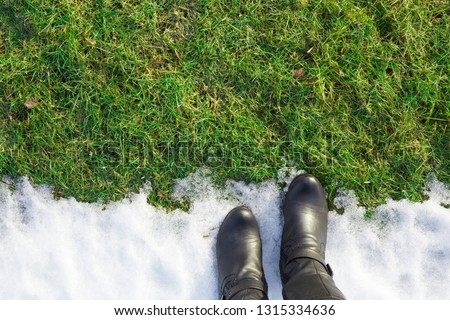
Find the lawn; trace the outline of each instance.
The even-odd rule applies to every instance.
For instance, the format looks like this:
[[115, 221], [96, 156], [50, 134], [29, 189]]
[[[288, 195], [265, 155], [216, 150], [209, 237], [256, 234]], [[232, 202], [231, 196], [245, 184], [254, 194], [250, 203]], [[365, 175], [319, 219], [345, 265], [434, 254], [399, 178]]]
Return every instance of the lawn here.
[[149, 181], [154, 186], [148, 202], [169, 208], [180, 205], [170, 199], [173, 182], [204, 166], [210, 167], [218, 185], [229, 178], [257, 182], [276, 177], [279, 168], [293, 167], [313, 173], [326, 185], [331, 199], [338, 188], [354, 189], [363, 206], [374, 207], [386, 198], [424, 200], [423, 189], [429, 174], [435, 174], [439, 180], [450, 183], [449, 121], [450, 115], [450, 6], [447, 0], [380, 0], [216, 1], [44, 0], [3, 0], [0, 7], [0, 177], [29, 176], [34, 182], [54, 185], [54, 197], [74, 197], [83, 201], [109, 201], [122, 199]]

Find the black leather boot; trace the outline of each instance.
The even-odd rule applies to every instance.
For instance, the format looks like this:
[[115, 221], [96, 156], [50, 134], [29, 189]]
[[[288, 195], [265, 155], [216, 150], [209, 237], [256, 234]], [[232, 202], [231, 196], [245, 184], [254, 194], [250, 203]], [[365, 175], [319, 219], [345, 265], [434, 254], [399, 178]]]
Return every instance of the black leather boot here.
[[258, 225], [251, 211], [248, 208], [240, 206], [230, 211], [222, 223], [217, 237], [216, 252], [218, 268], [221, 299], [226, 300], [262, 300], [267, 299], [267, 286], [262, 265], [262, 252], [260, 235]]
[[332, 270], [325, 262], [325, 253], [327, 237], [328, 209], [325, 193], [319, 181], [313, 176], [309, 174], [303, 174], [296, 177], [289, 186], [284, 202], [283, 212], [284, 220], [280, 258], [280, 270], [283, 287], [283, 298], [288, 299], [304, 300], [327, 299], [346, 299], [336, 286], [332, 277]]

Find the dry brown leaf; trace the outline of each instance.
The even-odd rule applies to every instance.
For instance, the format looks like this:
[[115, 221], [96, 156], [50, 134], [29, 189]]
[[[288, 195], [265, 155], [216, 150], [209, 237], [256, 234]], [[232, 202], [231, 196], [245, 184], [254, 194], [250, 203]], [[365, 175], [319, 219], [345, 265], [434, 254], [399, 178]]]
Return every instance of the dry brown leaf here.
[[26, 102], [25, 103], [25, 107], [28, 109], [32, 109], [38, 105], [38, 100], [34, 98], [28, 98]]
[[296, 79], [301, 77], [305, 75], [305, 72], [303, 68], [301, 69], [295, 70], [293, 76]]

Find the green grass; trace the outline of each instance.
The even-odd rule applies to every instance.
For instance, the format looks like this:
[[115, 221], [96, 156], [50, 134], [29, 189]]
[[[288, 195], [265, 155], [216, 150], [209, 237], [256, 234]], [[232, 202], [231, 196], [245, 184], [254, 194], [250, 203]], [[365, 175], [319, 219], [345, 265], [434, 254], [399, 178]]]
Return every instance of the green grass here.
[[355, 190], [363, 206], [376, 206], [386, 197], [424, 200], [422, 192], [428, 173], [435, 173], [440, 181], [449, 182], [450, 56], [450, 7], [447, 1], [425, 0], [389, 0], [207, 1], [57, 0], [4, 0], [0, 7], [0, 174], [12, 177], [28, 175], [35, 183], [53, 183], [56, 197], [73, 196], [82, 201], [118, 200], [139, 189], [146, 180], [154, 187], [149, 202], [168, 207], [174, 206], [170, 198], [172, 184], [205, 164], [212, 168], [218, 183], [228, 178], [259, 182], [274, 177], [282, 166], [295, 166], [318, 176], [329, 189], [331, 197], [339, 187]]

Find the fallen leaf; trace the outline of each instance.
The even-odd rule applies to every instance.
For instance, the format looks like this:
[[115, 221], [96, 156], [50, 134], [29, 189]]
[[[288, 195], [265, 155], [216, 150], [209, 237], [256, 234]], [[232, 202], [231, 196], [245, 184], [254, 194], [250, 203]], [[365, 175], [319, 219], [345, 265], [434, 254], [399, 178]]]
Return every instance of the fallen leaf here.
[[38, 105], [38, 100], [34, 98], [28, 98], [26, 102], [25, 103], [25, 107], [28, 109], [32, 109]]
[[301, 69], [295, 70], [293, 76], [296, 79], [301, 77], [305, 75], [305, 72], [303, 68]]

